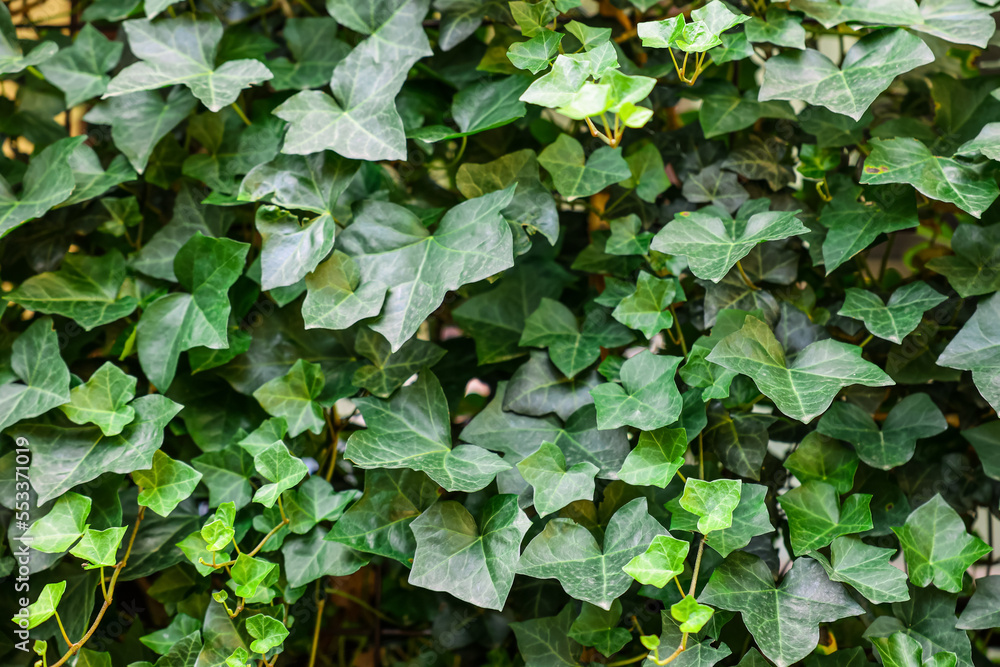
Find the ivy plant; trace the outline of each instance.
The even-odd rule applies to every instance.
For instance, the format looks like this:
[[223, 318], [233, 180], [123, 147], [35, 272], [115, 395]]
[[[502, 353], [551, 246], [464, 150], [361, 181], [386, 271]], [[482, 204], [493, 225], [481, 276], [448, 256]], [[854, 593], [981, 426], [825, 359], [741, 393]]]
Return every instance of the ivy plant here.
[[0, 463], [2, 665], [52, 667], [352, 667], [889, 666], [978, 667], [1000, 662], [1000, 576], [994, 573], [1000, 511], [1000, 99], [993, 0], [86, 0], [43, 18], [33, 2], [0, 4]]

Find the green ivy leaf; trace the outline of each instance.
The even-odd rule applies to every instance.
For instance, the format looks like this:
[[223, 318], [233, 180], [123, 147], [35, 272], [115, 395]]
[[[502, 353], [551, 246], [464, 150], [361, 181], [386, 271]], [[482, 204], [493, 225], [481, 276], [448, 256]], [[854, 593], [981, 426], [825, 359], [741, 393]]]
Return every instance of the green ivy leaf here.
[[326, 426], [323, 416], [323, 409], [317, 400], [323, 391], [325, 380], [322, 367], [300, 358], [285, 375], [270, 380], [255, 391], [253, 395], [267, 412], [273, 416], [284, 418], [287, 424], [289, 437], [295, 437], [307, 430], [315, 434], [321, 433]]
[[786, 51], [768, 60], [759, 97], [760, 101], [801, 99], [810, 104], [817, 105], [858, 120], [881, 92], [885, 90], [897, 76], [934, 61], [934, 55], [921, 39], [902, 29], [875, 31], [858, 41], [847, 51], [840, 68], [820, 52], [812, 49], [790, 52]]
[[4, 176], [0, 174], [0, 239], [24, 223], [39, 217], [71, 196], [76, 184], [69, 160], [72, 154], [86, 137], [74, 137], [57, 141], [42, 150], [32, 158], [24, 175], [20, 196], [16, 195]]
[[335, 66], [349, 54], [351, 48], [347, 43], [335, 38], [337, 27], [336, 21], [328, 17], [294, 17], [286, 19], [282, 33], [288, 48], [294, 58], [294, 62], [281, 58], [268, 59], [267, 66], [274, 76], [269, 84], [276, 90], [302, 90], [319, 87], [327, 83]]
[[272, 617], [262, 613], [247, 618], [245, 622], [246, 630], [254, 640], [249, 647], [252, 651], [263, 655], [273, 649], [281, 646], [289, 632], [283, 623]]
[[924, 282], [916, 282], [902, 287], [895, 291], [886, 304], [878, 296], [866, 290], [850, 287], [846, 292], [845, 302], [838, 314], [863, 321], [867, 329], [875, 335], [898, 344], [919, 325], [924, 312], [938, 305], [948, 299]]
[[537, 74], [549, 67], [555, 57], [564, 34], [542, 28], [528, 40], [511, 45], [507, 52], [507, 57], [515, 67], [529, 71], [533, 74]]
[[686, 595], [681, 601], [672, 605], [670, 609], [671, 616], [677, 621], [681, 623], [680, 628], [681, 632], [698, 633], [712, 617], [714, 613], [713, 608], [698, 603], [692, 595]]
[[136, 328], [139, 360], [144, 372], [160, 390], [166, 390], [172, 383], [181, 352], [199, 346], [222, 350], [228, 346], [227, 325], [231, 308], [226, 292], [241, 275], [249, 245], [226, 239], [215, 239], [196, 232], [177, 252], [173, 265], [179, 281], [190, 293], [175, 292], [159, 298], [146, 308]]
[[[740, 496], [739, 503], [732, 514], [732, 525], [725, 529], [714, 531], [706, 537], [706, 544], [724, 557], [747, 546], [753, 537], [773, 532], [774, 528], [771, 524], [768, 509], [765, 503], [767, 487], [760, 485], [743, 483], [740, 488]], [[690, 512], [681, 506], [679, 497], [665, 505], [671, 514], [670, 530], [698, 531], [699, 515]]]
[[118, 63], [124, 45], [105, 38], [92, 24], [87, 24], [79, 32], [73, 45], [60, 51], [40, 65], [39, 68], [48, 81], [64, 92], [67, 108], [71, 108], [104, 93], [110, 78], [105, 74]]
[[733, 513], [740, 501], [741, 481], [721, 479], [710, 481], [688, 478], [685, 483], [684, 491], [680, 499], [680, 506], [685, 510], [698, 516], [697, 527], [699, 532], [706, 534], [732, 527]]
[[346, 329], [361, 320], [378, 316], [382, 309], [388, 287], [377, 279], [361, 283], [361, 274], [354, 259], [335, 249], [330, 258], [316, 267], [314, 271], [304, 278], [308, 292], [302, 306], [302, 313], [306, 328]]
[[[796, 119], [795, 114], [788, 102], [761, 102], [757, 100], [757, 92], [752, 90], [741, 93], [738, 88], [727, 82], [716, 80], [705, 80], [697, 87], [691, 90], [690, 94], [699, 98], [702, 102], [699, 112], [699, 121], [707, 139], [728, 134], [751, 126], [761, 118]], [[712, 58], [717, 64], [721, 64], [716, 58], [717, 49], [713, 49]], [[743, 42], [752, 53], [752, 49], [743, 36]]]
[[750, 42], [759, 43], [768, 43], [779, 46], [804, 50], [806, 33], [801, 24], [801, 19], [779, 7], [772, 6], [767, 8], [765, 19], [753, 18], [747, 24], [745, 29], [747, 38]]
[[650, 339], [662, 330], [670, 328], [673, 323], [673, 315], [670, 309], [672, 304], [686, 300], [683, 289], [675, 277], [658, 278], [642, 270], [638, 277], [635, 291], [621, 300], [612, 313], [613, 318], [630, 328], [638, 330]]
[[137, 470], [132, 473], [133, 480], [141, 489], [137, 500], [140, 506], [147, 507], [163, 517], [168, 516], [180, 503], [191, 495], [201, 479], [202, 474], [184, 463], [172, 459], [158, 449], [153, 456], [151, 469], [145, 470]]
[[878, 547], [866, 544], [858, 537], [839, 536], [831, 542], [831, 555], [829, 560], [819, 552], [814, 551], [809, 555], [820, 563], [832, 581], [847, 583], [873, 603], [899, 602], [909, 599], [909, 592], [906, 583], [906, 574], [892, 565], [889, 560], [896, 554], [894, 549]]
[[414, 384], [402, 388], [388, 400], [373, 398], [355, 399], [368, 425], [365, 430], [354, 432], [348, 440], [345, 456], [361, 468], [408, 468], [424, 472], [447, 490], [473, 491], [483, 488], [501, 471], [511, 467], [493, 453], [471, 445], [451, 446], [450, 425], [447, 404], [440, 384], [432, 373], [424, 371]]
[[991, 547], [975, 536], [968, 534], [960, 515], [937, 493], [933, 498], [911, 512], [903, 526], [891, 528], [900, 541], [906, 560], [910, 581], [918, 586], [925, 587], [931, 584], [945, 591], [958, 592], [962, 590], [964, 573], [972, 564], [991, 551]]
[[514, 191], [513, 187], [464, 202], [449, 210], [432, 235], [416, 216], [402, 207], [387, 203], [369, 202], [356, 213], [354, 221], [339, 238], [340, 248], [353, 258], [361, 272], [362, 284], [375, 279], [389, 285], [389, 290], [381, 315], [370, 327], [388, 339], [397, 351], [431, 312], [439, 306], [447, 291], [484, 278], [510, 267], [513, 263], [511, 234], [508, 226], [499, 213], [510, 201]]
[[[65, 580], [55, 583], [46, 584], [39, 595], [35, 602], [26, 608], [26, 629], [31, 629], [45, 622], [54, 615], [68, 584]], [[15, 615], [12, 619], [12, 623], [19, 624], [19, 619], [24, 619], [25, 615]]]
[[542, 532], [532, 539], [521, 556], [518, 572], [534, 578], [556, 578], [568, 595], [608, 610], [615, 599], [627, 591], [633, 578], [621, 569], [633, 558], [644, 551], [656, 536], [667, 534], [662, 526], [648, 514], [646, 498], [637, 498], [624, 505], [611, 517], [601, 546], [586, 527], [569, 519], [556, 518], [549, 521]]
[[976, 590], [960, 617], [956, 627], [963, 630], [988, 629], [996, 627], [1000, 622], [1000, 575], [993, 575], [980, 578], [976, 580]]
[[534, 506], [540, 517], [558, 511], [575, 500], [592, 500], [595, 491], [594, 478], [600, 470], [594, 465], [586, 460], [567, 468], [565, 456], [559, 447], [549, 442], [544, 442], [537, 451], [518, 462], [516, 466], [524, 479], [534, 490]]
[[433, 366], [439, 362], [445, 354], [445, 350], [431, 343], [414, 338], [406, 342], [397, 352], [393, 353], [389, 344], [381, 335], [367, 330], [361, 330], [355, 341], [355, 351], [372, 361], [372, 365], [363, 366], [353, 373], [352, 383], [367, 390], [379, 398], [387, 398], [408, 379], [420, 371]]
[[692, 272], [700, 278], [718, 283], [738, 261], [745, 257], [758, 244], [765, 241], [781, 240], [796, 234], [807, 233], [808, 229], [796, 217], [797, 212], [768, 211], [769, 202], [765, 200], [754, 200], [742, 206], [735, 219], [724, 210], [713, 205], [694, 212], [681, 212], [653, 238], [651, 249], [664, 253], [686, 255]]
[[855, 383], [867, 386], [885, 386], [893, 384], [892, 380], [876, 366], [861, 358], [861, 348], [832, 340], [817, 341], [802, 349], [789, 367], [781, 346], [765, 323], [754, 317], [748, 317], [743, 327], [718, 343], [707, 359], [731, 370], [750, 376], [761, 391], [774, 401], [780, 411], [806, 424], [827, 409], [840, 389]]
[[632, 426], [648, 431], [658, 429], [676, 421], [682, 412], [682, 400], [673, 378], [683, 358], [663, 355], [655, 355], [647, 351], [643, 351], [625, 361], [621, 368], [622, 384], [610, 383], [599, 385], [591, 390], [597, 412], [598, 427], [605, 430], [626, 426]]
[[594, 194], [613, 184], [631, 178], [631, 172], [619, 149], [604, 147], [598, 149], [585, 159], [583, 147], [577, 140], [566, 134], [562, 134], [539, 154], [538, 161], [552, 177], [557, 191], [567, 199], [574, 199]]
[[826, 412], [818, 424], [818, 430], [807, 434], [793, 453], [785, 460], [784, 465], [800, 482], [804, 483], [814, 480], [826, 483], [834, 487], [839, 494], [847, 493], [853, 488], [855, 476], [859, 463], [859, 456], [853, 451], [841, 446], [833, 437], [825, 437], [824, 422], [831, 421], [830, 416], [838, 406], [853, 408], [853, 403], [837, 403]]
[[518, 568], [518, 550], [521, 541], [531, 524], [527, 517], [518, 507], [516, 495], [502, 494], [491, 497], [484, 505], [479, 522], [460, 504], [454, 501], [441, 501], [433, 505], [410, 524], [416, 540], [416, 550], [408, 583], [425, 588], [447, 592], [460, 599], [480, 607], [499, 610], [503, 608]]
[[569, 638], [587, 646], [592, 646], [603, 655], [611, 656], [624, 647], [631, 639], [631, 632], [619, 626], [622, 615], [622, 603], [617, 599], [612, 605], [610, 610], [604, 610], [594, 605], [584, 602], [579, 616], [574, 620], [567, 634]]
[[254, 465], [259, 474], [266, 479], [269, 483], [259, 487], [253, 497], [253, 501], [267, 507], [273, 506], [283, 492], [293, 487], [308, 474], [308, 469], [301, 459], [292, 455], [284, 443], [279, 440], [254, 455]]
[[629, 484], [639, 486], [656, 486], [664, 489], [672, 481], [675, 474], [685, 462], [684, 457], [687, 450], [687, 436], [684, 428], [662, 428], [640, 433], [636, 446], [630, 451], [618, 473], [618, 478]]
[[135, 418], [135, 410], [127, 405], [134, 398], [137, 379], [128, 375], [111, 362], [105, 362], [86, 383], [73, 388], [70, 392], [70, 402], [59, 407], [70, 420], [79, 425], [91, 423], [99, 426], [103, 434], [108, 436], [117, 435]]
[[779, 667], [787, 667], [810, 654], [819, 642], [819, 624], [865, 613], [863, 609], [851, 599], [840, 585], [829, 580], [818, 563], [810, 559], [797, 559], [777, 588], [769, 569], [759, 557], [745, 552], [732, 553], [713, 573], [699, 599], [703, 603], [715, 607], [739, 612], [763, 654]]
[[573, 621], [571, 605], [566, 605], [557, 616], [538, 618], [510, 624], [516, 638], [518, 648], [524, 659], [526, 667], [578, 667], [582, 648], [569, 634]]
[[823, 416], [816, 427], [822, 434], [852, 443], [861, 460], [874, 467], [886, 470], [903, 465], [913, 457], [918, 439], [931, 437], [945, 431], [948, 426], [943, 414], [926, 393], [908, 395], [890, 410], [880, 430], [874, 420], [865, 410], [854, 404], [845, 402], [836, 402]]
[[633, 338], [633, 334], [608, 316], [606, 312], [598, 308], [591, 309], [586, 315], [582, 326], [578, 324], [576, 317], [566, 305], [551, 298], [542, 298], [538, 308], [526, 319], [520, 342], [521, 346], [548, 347], [552, 363], [567, 377], [575, 376], [596, 361], [602, 347], [609, 348], [628, 344]]
[[791, 545], [795, 555], [804, 555], [826, 546], [839, 536], [864, 532], [873, 528], [871, 511], [869, 505], [873, 496], [866, 494], [851, 494], [841, 505], [835, 487], [813, 479], [779, 496], [779, 502], [788, 518]]
[[266, 581], [277, 574], [277, 564], [264, 559], [251, 556], [246, 553], [240, 553], [230, 570], [231, 580], [236, 595], [246, 598], [252, 598], [262, 586], [266, 586]]
[[65, 257], [59, 271], [38, 274], [27, 280], [6, 296], [26, 308], [44, 313], [61, 315], [72, 319], [88, 331], [131, 314], [138, 304], [134, 296], [119, 296], [126, 276], [124, 257], [116, 250], [99, 257], [91, 257], [80, 254], [70, 254]]
[[61, 553], [67, 551], [84, 533], [87, 528], [87, 519], [91, 509], [91, 498], [76, 493], [68, 492], [60, 497], [46, 515], [36, 521], [22, 534], [21, 539], [30, 544], [31, 548], [37, 551], [47, 553]]
[[214, 113], [236, 100], [242, 89], [271, 79], [273, 75], [260, 61], [249, 59], [227, 61], [216, 68], [216, 54], [223, 35], [223, 26], [216, 17], [187, 15], [174, 19], [166, 19], [154, 22], [147, 20], [134, 20], [123, 23], [131, 50], [141, 60], [121, 71], [108, 85], [104, 98], [160, 88], [171, 85], [183, 84]]
[[872, 151], [866, 158], [860, 181], [864, 184], [876, 184], [905, 183], [911, 185], [929, 198], [952, 203], [977, 218], [1000, 196], [1000, 191], [994, 178], [951, 158], [936, 156], [917, 139], [905, 137], [892, 139], [873, 139], [870, 144]]
[[684, 573], [685, 562], [689, 549], [688, 543], [668, 535], [657, 535], [652, 541], [644, 552], [636, 556], [623, 566], [623, 571], [642, 584], [663, 588], [674, 578]]
[[55, 407], [68, 402], [71, 398], [69, 387], [70, 378], [69, 371], [60, 354], [60, 343], [50, 318], [41, 318], [32, 323], [11, 345], [9, 368], [5, 384], [0, 385], [0, 430], [4, 430], [16, 422], [40, 415]]
[[113, 567], [117, 562], [117, 551], [127, 531], [127, 527], [113, 527], [102, 530], [95, 530], [88, 527], [84, 532], [81, 540], [70, 550], [70, 554], [87, 561], [83, 569], [91, 569], [103, 567]]
[[1000, 225], [983, 226], [968, 224], [960, 224], [951, 238], [951, 248], [957, 254], [932, 258], [927, 264], [928, 268], [945, 276], [952, 287], [963, 298], [993, 293], [1000, 290], [1000, 263], [997, 258], [1000, 253]]
[[998, 352], [998, 344], [997, 339], [1000, 334], [994, 325], [1000, 315], [1000, 294], [994, 294], [988, 299], [977, 305], [977, 310], [947, 346], [938, 358], [937, 363], [940, 366], [972, 371], [973, 380], [983, 397], [993, 406], [1000, 406], [1000, 371], [997, 366]]

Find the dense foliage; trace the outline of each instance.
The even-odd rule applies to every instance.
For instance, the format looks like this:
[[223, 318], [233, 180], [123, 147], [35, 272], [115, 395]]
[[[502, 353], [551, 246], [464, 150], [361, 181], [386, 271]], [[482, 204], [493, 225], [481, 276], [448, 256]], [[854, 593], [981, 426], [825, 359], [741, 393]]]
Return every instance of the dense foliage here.
[[70, 30], [24, 26], [24, 16], [0, 6], [1, 261], [4, 301], [0, 326], [0, 518], [4, 665], [142, 666], [335, 665], [541, 667], [642, 664], [841, 667], [980, 667], [999, 660], [1000, 576], [990, 574], [993, 525], [1000, 515], [1000, 193], [1000, 77], [991, 74], [995, 0], [716, 0], [676, 6], [660, 0], [282, 0], [98, 0], [76, 3]]

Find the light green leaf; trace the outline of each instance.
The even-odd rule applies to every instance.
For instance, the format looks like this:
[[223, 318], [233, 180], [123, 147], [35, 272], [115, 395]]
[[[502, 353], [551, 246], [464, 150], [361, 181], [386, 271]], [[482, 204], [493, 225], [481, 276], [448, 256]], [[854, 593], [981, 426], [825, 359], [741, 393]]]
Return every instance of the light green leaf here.
[[45, 622], [55, 614], [67, 585], [66, 580], [55, 583], [46, 584], [39, 595], [35, 602], [26, 608], [26, 615], [15, 615], [12, 619], [12, 623], [19, 624], [19, 619], [26, 619], [25, 629], [31, 629]]
[[88, 527], [84, 533], [81, 540], [70, 550], [70, 554], [87, 561], [83, 569], [91, 569], [103, 567], [113, 567], [117, 562], [117, 551], [128, 529], [127, 527], [113, 527], [98, 531]]
[[756, 245], [765, 241], [781, 240], [796, 234], [803, 234], [809, 231], [796, 217], [797, 212], [767, 211], [768, 200], [755, 200], [744, 205], [734, 218], [721, 208], [710, 206], [694, 212], [681, 212], [653, 238], [651, 249], [664, 253], [686, 255], [692, 272], [698, 277], [718, 283], [738, 261], [747, 256]]
[[277, 564], [264, 559], [251, 556], [246, 553], [240, 553], [230, 570], [231, 583], [234, 587], [235, 594], [241, 597], [250, 598], [254, 596], [262, 586], [266, 586], [266, 581], [277, 574]]
[[631, 177], [628, 163], [622, 158], [620, 148], [600, 147], [585, 159], [583, 146], [574, 138], [566, 134], [560, 134], [556, 141], [546, 147], [538, 157], [538, 163], [547, 170], [552, 177], [557, 191], [569, 200], [594, 194], [613, 184]]
[[942, 590], [957, 593], [963, 589], [963, 575], [972, 564], [991, 551], [991, 547], [977, 537], [966, 532], [965, 524], [957, 513], [939, 494], [912, 511], [903, 526], [892, 528], [902, 546], [911, 582], [920, 587], [925, 587], [931, 584]]
[[828, 545], [837, 537], [871, 530], [873, 526], [870, 505], [872, 496], [867, 494], [852, 494], [841, 504], [836, 490], [833, 486], [813, 479], [779, 496], [779, 502], [788, 519], [791, 545], [795, 555], [804, 555]]
[[673, 324], [673, 317], [670, 306], [676, 302], [687, 300], [678, 280], [674, 277], [658, 278], [642, 270], [638, 277], [635, 291], [620, 302], [611, 314], [614, 318], [630, 328], [638, 330], [650, 339], [662, 330], [667, 329]]
[[684, 491], [680, 499], [680, 506], [685, 510], [698, 516], [697, 527], [699, 532], [704, 534], [729, 528], [733, 525], [733, 513], [739, 504], [742, 483], [738, 480], [719, 479], [712, 481], [705, 481], [691, 477], [686, 480]]
[[932, 52], [921, 39], [902, 29], [876, 31], [862, 38], [849, 49], [839, 68], [826, 56], [813, 49], [792, 52], [786, 51], [768, 60], [759, 97], [760, 101], [775, 100], [802, 100], [858, 120], [882, 91], [888, 87], [895, 77], [935, 60]]
[[696, 599], [691, 595], [686, 595], [681, 601], [672, 605], [670, 609], [671, 616], [677, 621], [681, 623], [680, 628], [681, 632], [695, 633], [699, 632], [712, 617], [714, 613], [713, 608], [698, 603]]
[[104, 435], [110, 436], [119, 434], [135, 417], [135, 410], [127, 405], [134, 398], [137, 378], [128, 375], [111, 362], [105, 362], [91, 377], [86, 383], [73, 388], [70, 392], [70, 402], [59, 407], [70, 420], [79, 425], [91, 423], [99, 426]]
[[559, 510], [576, 500], [592, 500], [595, 488], [594, 478], [600, 470], [593, 464], [586, 461], [567, 467], [565, 456], [559, 447], [549, 442], [544, 442], [537, 451], [518, 462], [516, 467], [524, 479], [534, 490], [534, 505], [539, 516], [545, 516]]
[[348, 440], [345, 456], [362, 468], [408, 468], [425, 472], [435, 481], [449, 491], [475, 491], [488, 485], [497, 473], [511, 467], [494, 454], [473, 445], [451, 446], [450, 423], [447, 405], [441, 385], [432, 373], [425, 371], [419, 375], [416, 382], [399, 390], [388, 400], [373, 398], [354, 399], [365, 419], [367, 429], [354, 432]]
[[270, 380], [255, 391], [252, 395], [271, 416], [284, 418], [287, 424], [289, 437], [295, 437], [307, 430], [315, 434], [321, 433], [325, 427], [322, 407], [317, 400], [322, 392], [325, 384], [325, 377], [321, 366], [300, 358], [285, 375]]
[[779, 667], [786, 667], [808, 656], [819, 643], [819, 624], [865, 613], [863, 609], [851, 599], [841, 585], [830, 581], [819, 564], [812, 559], [797, 559], [778, 588], [767, 565], [755, 555], [741, 551], [732, 554], [714, 570], [708, 584], [700, 596], [700, 603], [741, 613], [743, 621], [753, 636], [762, 653]]
[[644, 551], [655, 536], [667, 534], [666, 530], [648, 514], [646, 498], [637, 498], [622, 506], [610, 519], [601, 546], [586, 527], [569, 519], [557, 518], [550, 520], [542, 531], [527, 546], [521, 556], [518, 572], [534, 578], [556, 578], [570, 596], [593, 604], [607, 610], [615, 599], [627, 591], [632, 580], [622, 569], [630, 560]]
[[330, 258], [316, 267], [314, 271], [304, 278], [308, 291], [302, 306], [302, 313], [306, 328], [345, 329], [361, 320], [378, 316], [381, 311], [388, 287], [378, 280], [371, 280], [361, 283], [361, 275], [356, 263], [347, 255], [335, 249]]
[[191, 495], [201, 479], [202, 474], [184, 463], [171, 458], [158, 449], [153, 456], [151, 469], [134, 471], [131, 476], [141, 490], [138, 497], [138, 505], [149, 508], [165, 518], [175, 509], [177, 505]]
[[293, 487], [308, 474], [308, 469], [301, 459], [292, 455], [284, 443], [278, 440], [265, 449], [254, 455], [254, 464], [259, 474], [271, 483], [260, 486], [254, 495], [253, 500], [267, 507], [271, 507], [283, 492]]
[[994, 161], [1000, 161], [1000, 122], [994, 122], [985, 124], [975, 138], [965, 142], [956, 150], [956, 155], [971, 155], [980, 154]]
[[136, 19], [123, 23], [130, 49], [141, 61], [125, 68], [109, 83], [104, 98], [112, 97], [179, 84], [183, 84], [212, 111], [218, 111], [236, 100], [242, 89], [271, 79], [273, 75], [260, 61], [249, 59], [228, 61], [216, 67], [216, 53], [224, 31], [221, 23], [216, 17], [185, 15], [178, 18], [153, 21]]
[[620, 370], [622, 383], [605, 383], [590, 390], [595, 403], [599, 428], [606, 430], [628, 425], [647, 431], [663, 427], [676, 421], [682, 410], [682, 400], [674, 379], [675, 373], [683, 358], [663, 355], [654, 355], [646, 349], [625, 361]]
[[858, 537], [841, 536], [834, 539], [831, 545], [831, 555], [829, 560], [819, 552], [813, 552], [809, 555], [822, 565], [831, 580], [849, 584], [873, 603], [899, 602], [909, 599], [909, 593], [906, 582], [906, 574], [892, 565], [889, 560], [897, 553], [894, 549], [878, 547], [866, 544]]
[[806, 32], [802, 26], [800, 17], [788, 13], [785, 9], [775, 6], [769, 6], [766, 12], [765, 19], [753, 18], [747, 24], [745, 30], [747, 38], [750, 42], [759, 43], [769, 43], [774, 45], [798, 49], [805, 49]]
[[35, 550], [44, 553], [61, 553], [67, 551], [84, 533], [87, 528], [87, 519], [91, 509], [91, 498], [75, 493], [69, 492], [60, 496], [50, 511], [43, 517], [33, 522], [29, 528], [22, 534], [21, 539]]
[[821, 418], [817, 427], [822, 434], [852, 443], [861, 460], [874, 467], [886, 470], [903, 465], [913, 457], [918, 439], [931, 437], [945, 431], [948, 426], [943, 414], [928, 394], [921, 393], [908, 395], [891, 409], [880, 429], [871, 416], [859, 406], [846, 402], [836, 402]]
[[951, 158], [935, 156], [928, 148], [917, 139], [905, 137], [890, 139], [873, 139], [870, 143], [872, 150], [865, 160], [860, 182], [866, 184], [907, 183], [929, 198], [952, 203], [977, 218], [1000, 196], [1000, 191], [994, 178], [982, 171]]
[[618, 473], [618, 478], [629, 484], [639, 486], [656, 486], [665, 489], [685, 461], [684, 456], [687, 450], [687, 437], [684, 428], [662, 428], [652, 431], [640, 432], [637, 445], [630, 451]]
[[416, 541], [416, 551], [408, 581], [412, 585], [445, 592], [479, 607], [502, 610], [518, 569], [518, 551], [521, 540], [531, 524], [527, 517], [518, 507], [516, 495], [502, 494], [491, 497], [483, 507], [479, 522], [459, 503], [452, 501], [441, 501], [434, 504], [410, 524]]
[[[770, 516], [765, 500], [768, 490], [766, 486], [745, 483], [741, 485], [739, 504], [732, 514], [732, 525], [728, 528], [712, 532], [706, 539], [706, 544], [724, 557], [747, 546], [753, 537], [774, 531], [770, 521]], [[699, 516], [689, 512], [681, 506], [679, 497], [665, 505], [671, 513], [670, 530], [698, 531]]]
[[977, 578], [975, 592], [963, 611], [957, 624], [958, 629], [991, 629], [1000, 626], [1000, 574]]
[[817, 20], [826, 28], [831, 28], [840, 23], [854, 22], [881, 25], [906, 25], [922, 22], [919, 10], [914, 0], [791, 0], [791, 9], [803, 12], [808, 16]]
[[949, 652], [940, 652], [930, 657], [925, 661], [923, 657], [923, 648], [919, 642], [903, 632], [897, 632], [888, 637], [871, 637], [870, 639], [878, 654], [884, 667], [920, 667], [924, 664], [928, 667], [955, 667], [957, 660], [957, 656]]
[[280, 646], [288, 635], [289, 631], [283, 623], [264, 613], [248, 617], [245, 622], [246, 630], [254, 640], [249, 647], [252, 651], [263, 655], [272, 649]]
[[668, 535], [656, 535], [645, 551], [634, 557], [623, 567], [623, 571], [640, 583], [661, 588], [669, 584], [673, 578], [683, 574], [685, 567], [685, 562], [689, 549], [688, 543]]
[[507, 52], [507, 57], [514, 66], [529, 71], [534, 75], [548, 68], [558, 51], [559, 46], [564, 34], [543, 28], [528, 40], [511, 45]]

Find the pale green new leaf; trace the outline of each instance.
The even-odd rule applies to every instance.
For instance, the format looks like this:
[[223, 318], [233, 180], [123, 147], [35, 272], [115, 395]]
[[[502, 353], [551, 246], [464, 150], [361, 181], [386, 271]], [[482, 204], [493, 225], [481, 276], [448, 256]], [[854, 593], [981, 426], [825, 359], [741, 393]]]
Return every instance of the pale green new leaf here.
[[636, 446], [630, 451], [618, 473], [618, 478], [629, 484], [639, 486], [656, 486], [664, 489], [672, 480], [675, 474], [685, 462], [684, 458], [688, 442], [684, 428], [662, 428], [652, 431], [645, 431], [640, 434]]
[[611, 314], [614, 318], [630, 328], [638, 330], [650, 339], [662, 330], [667, 329], [673, 324], [673, 316], [670, 308], [673, 303], [686, 300], [680, 282], [675, 277], [658, 278], [642, 270], [638, 277], [635, 291], [620, 302]]
[[135, 410], [127, 405], [134, 398], [137, 378], [128, 375], [111, 362], [106, 362], [91, 377], [86, 383], [73, 388], [70, 392], [70, 402], [59, 407], [70, 420], [81, 425], [89, 423], [98, 425], [104, 434], [109, 436], [119, 434], [135, 417]]
[[831, 580], [848, 584], [854, 588], [870, 601], [877, 604], [903, 601], [909, 599], [906, 573], [890, 564], [890, 560], [896, 553], [894, 549], [878, 547], [867, 544], [857, 537], [840, 536], [833, 540], [829, 560], [819, 552], [814, 551], [809, 555], [821, 564]]
[[[728, 528], [716, 531], [706, 536], [706, 544], [724, 557], [747, 546], [753, 537], [771, 532], [775, 529], [770, 522], [770, 516], [765, 500], [768, 490], [766, 486], [745, 483], [741, 485], [739, 504], [732, 514], [732, 525]], [[680, 506], [680, 497], [665, 505], [671, 514], [670, 530], [698, 531], [699, 516], [689, 512]]]
[[250, 649], [256, 653], [265, 654], [272, 649], [280, 646], [289, 633], [287, 627], [280, 621], [263, 613], [248, 617], [245, 622], [246, 630], [254, 640], [250, 645]]
[[262, 485], [254, 494], [253, 501], [270, 508], [283, 492], [297, 485], [309, 472], [305, 463], [299, 458], [291, 454], [286, 446], [282, 441], [278, 440], [254, 456], [254, 465], [259, 474], [270, 483]]
[[174, 460], [158, 449], [153, 455], [152, 468], [145, 470], [137, 470], [132, 473], [133, 480], [140, 489], [138, 500], [140, 506], [147, 507], [163, 517], [168, 516], [180, 503], [191, 495], [201, 479], [202, 474], [183, 462]]
[[25, 629], [31, 629], [43, 623], [54, 615], [67, 586], [66, 580], [55, 583], [46, 584], [36, 600], [25, 609], [25, 614], [12, 617], [12, 623], [19, 624], [19, 619], [25, 619], [26, 624]]
[[733, 514], [740, 502], [742, 484], [740, 480], [719, 479], [712, 481], [706, 481], [690, 477], [686, 481], [683, 493], [679, 502], [683, 509], [698, 516], [697, 525], [698, 531], [704, 534], [729, 528], [733, 525]]
[[613, 184], [631, 177], [631, 172], [619, 149], [604, 146], [599, 148], [586, 158], [581, 144], [575, 139], [567, 134], [560, 134], [556, 141], [545, 148], [538, 156], [538, 163], [547, 170], [552, 177], [557, 191], [569, 200], [594, 194]]
[[299, 358], [285, 375], [270, 380], [255, 391], [252, 395], [271, 416], [284, 418], [287, 424], [289, 437], [295, 437], [307, 430], [318, 435], [325, 427], [322, 406], [317, 402], [326, 384], [322, 366]]
[[117, 551], [128, 529], [126, 526], [108, 528], [100, 531], [89, 528], [84, 532], [81, 540], [70, 550], [70, 554], [87, 561], [84, 569], [93, 569], [103, 567], [113, 567], [117, 562]]
[[376, 317], [381, 312], [388, 288], [385, 284], [375, 279], [362, 283], [360, 271], [352, 258], [338, 250], [334, 250], [329, 259], [323, 262], [304, 278], [308, 293], [302, 305], [302, 314], [306, 329], [319, 328], [338, 330], [345, 329], [361, 320]]
[[623, 567], [623, 571], [640, 583], [662, 588], [668, 584], [675, 577], [683, 574], [685, 567], [685, 562], [689, 549], [688, 543], [668, 535], [657, 535], [652, 541], [644, 552], [634, 557]]
[[37, 520], [22, 534], [21, 539], [35, 550], [44, 553], [61, 553], [67, 551], [83, 534], [87, 527], [87, 519], [91, 509], [91, 498], [72, 492], [68, 492], [60, 497], [46, 515]]

